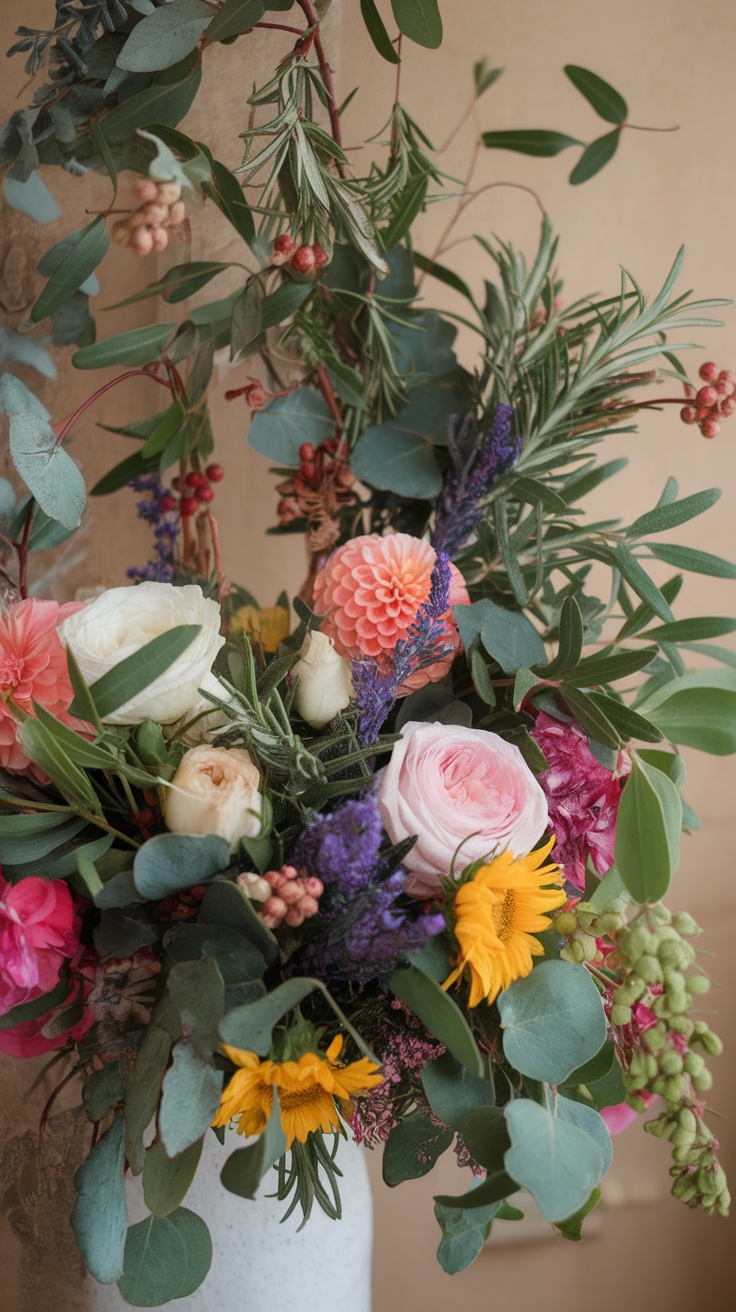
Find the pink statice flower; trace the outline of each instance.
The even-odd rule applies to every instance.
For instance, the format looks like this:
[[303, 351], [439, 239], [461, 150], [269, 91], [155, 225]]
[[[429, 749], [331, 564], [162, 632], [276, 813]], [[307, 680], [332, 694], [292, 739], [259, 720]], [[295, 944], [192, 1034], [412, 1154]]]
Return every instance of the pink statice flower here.
[[57, 984], [62, 966], [75, 955], [79, 944], [80, 920], [67, 884], [63, 880], [29, 877], [12, 886], [0, 873], [0, 1015], [19, 1005], [33, 1000], [51, 991]]
[[28, 772], [43, 781], [46, 777], [28, 758], [18, 738], [18, 724], [9, 706], [11, 702], [27, 714], [32, 714], [32, 702], [36, 702], [58, 718], [76, 728], [81, 726], [67, 714], [74, 696], [67, 668], [66, 650], [57, 632], [57, 627], [65, 617], [80, 608], [80, 603], [61, 604], [50, 600], [25, 599], [0, 615], [0, 766], [15, 772]]
[[532, 734], [550, 764], [537, 778], [547, 797], [550, 831], [556, 835], [556, 844], [550, 857], [564, 869], [566, 878], [579, 889], [584, 889], [586, 861], [589, 856], [597, 872], [603, 874], [613, 865], [616, 825], [622, 782], [595, 759], [583, 730], [576, 723], [564, 724], [542, 711], [538, 715]]

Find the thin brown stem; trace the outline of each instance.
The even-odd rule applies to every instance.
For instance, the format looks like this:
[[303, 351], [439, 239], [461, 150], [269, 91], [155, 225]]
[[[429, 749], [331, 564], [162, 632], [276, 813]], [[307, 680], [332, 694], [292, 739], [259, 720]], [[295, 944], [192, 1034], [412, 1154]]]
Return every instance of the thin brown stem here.
[[[322, 42], [320, 28], [320, 19], [312, 0], [298, 0], [299, 5], [304, 13], [308, 23], [314, 28], [314, 46], [318, 61], [327, 99], [327, 106], [333, 139], [342, 152], [342, 135], [333, 76], [327, 60]], [[335, 163], [341, 178], [348, 178], [348, 173], [344, 163], [336, 159]]]
[[293, 26], [276, 22], [260, 21], [253, 25], [253, 27], [245, 30], [252, 30], [255, 28], [262, 29], [279, 30], [293, 34], [301, 38], [305, 36], [305, 32], [302, 30]]
[[[446, 239], [467, 208], [482, 194], [495, 188], [504, 187], [523, 191], [531, 195], [538, 206], [543, 217], [547, 215], [540, 197], [534, 189], [523, 184], [503, 181], [486, 184], [472, 193], [462, 197], [454, 213], [442, 234], [430, 258], [433, 263], [449, 248], [446, 244]], [[480, 143], [478, 141], [468, 176], [468, 181], [474, 169]], [[417, 290], [418, 292], [427, 273], [422, 273], [418, 281]]]
[[118, 376], [102, 386], [90, 397], [66, 420], [57, 436], [57, 446], [62, 443], [75, 422], [87, 409], [96, 400], [118, 384], [130, 378], [137, 376], [148, 377], [171, 390], [171, 384], [150, 371], [143, 369], [132, 369]]
[[650, 127], [639, 125], [634, 125], [627, 122], [621, 126], [632, 130], [636, 130], [650, 132], [668, 133], [680, 130], [679, 125], [665, 128], [657, 127]]
[[437, 156], [445, 152], [465, 124], [472, 113], [477, 102], [477, 96], [474, 91], [466, 108], [457, 123], [443, 143], [436, 151]]

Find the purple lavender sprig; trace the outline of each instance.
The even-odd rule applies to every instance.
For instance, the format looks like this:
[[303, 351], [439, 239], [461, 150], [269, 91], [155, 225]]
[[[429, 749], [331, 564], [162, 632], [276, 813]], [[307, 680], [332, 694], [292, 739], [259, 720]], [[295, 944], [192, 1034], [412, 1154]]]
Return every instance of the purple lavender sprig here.
[[162, 508], [172, 497], [171, 491], [153, 474], [145, 474], [134, 479], [128, 485], [133, 491], [148, 494], [136, 503], [137, 517], [154, 527], [153, 558], [142, 567], [131, 567], [126, 571], [127, 577], [136, 582], [148, 581], [171, 582], [174, 574], [176, 544], [179, 534], [179, 526], [176, 513]]
[[363, 745], [368, 746], [376, 742], [382, 727], [394, 703], [397, 691], [411, 675], [444, 659], [454, 651], [454, 645], [442, 618], [448, 610], [451, 572], [448, 554], [439, 550], [432, 573], [429, 597], [420, 609], [404, 638], [398, 641], [392, 653], [386, 654], [381, 661], [359, 658], [352, 662], [352, 678], [355, 697], [354, 703], [358, 713], [358, 734]]
[[471, 536], [482, 513], [482, 500], [493, 485], [517, 463], [521, 448], [521, 437], [513, 435], [513, 408], [501, 402], [497, 407], [492, 423], [478, 443], [474, 416], [452, 416], [448, 430], [448, 446], [454, 469], [446, 475], [437, 505], [433, 544], [438, 552], [442, 551], [453, 557]]

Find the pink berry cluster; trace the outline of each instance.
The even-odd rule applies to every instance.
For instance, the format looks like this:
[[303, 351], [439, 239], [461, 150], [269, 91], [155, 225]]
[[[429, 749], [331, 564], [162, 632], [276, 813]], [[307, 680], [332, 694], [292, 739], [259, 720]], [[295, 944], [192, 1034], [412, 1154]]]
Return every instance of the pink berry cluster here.
[[133, 187], [134, 194], [141, 203], [138, 207], [123, 218], [116, 221], [112, 228], [112, 238], [117, 244], [129, 248], [139, 255], [147, 255], [153, 251], [160, 252], [167, 247], [170, 234], [179, 237], [186, 215], [185, 203], [181, 200], [181, 186], [175, 182], [157, 182], [148, 177], [137, 179]]
[[319, 878], [300, 874], [294, 866], [285, 865], [278, 871], [266, 871], [262, 877], [247, 871], [239, 875], [236, 882], [251, 899], [261, 903], [259, 914], [267, 928], [274, 930], [283, 923], [295, 929], [318, 912], [318, 900], [325, 888]]
[[328, 257], [321, 245], [317, 243], [310, 245], [298, 245], [292, 236], [284, 233], [280, 235], [274, 240], [270, 260], [271, 265], [279, 267], [288, 264], [297, 272], [304, 275], [309, 275], [317, 271], [328, 263]]
[[[175, 477], [172, 481], [173, 489], [180, 494], [178, 506], [182, 518], [192, 518], [201, 507], [209, 504], [214, 500], [215, 491], [211, 484], [220, 482], [225, 477], [225, 471], [222, 465], [212, 462], [203, 473], [197, 470], [190, 470], [183, 478]], [[167, 495], [159, 501], [160, 508], [165, 511], [177, 509], [177, 501], [173, 495]]]
[[727, 418], [734, 412], [736, 385], [733, 372], [729, 370], [720, 370], [717, 364], [709, 360], [700, 367], [699, 375], [705, 384], [693, 395], [693, 389], [689, 388], [688, 393], [694, 403], [686, 404], [681, 411], [681, 419], [687, 424], [697, 424], [703, 436], [709, 439], [716, 437], [720, 432], [722, 418]]

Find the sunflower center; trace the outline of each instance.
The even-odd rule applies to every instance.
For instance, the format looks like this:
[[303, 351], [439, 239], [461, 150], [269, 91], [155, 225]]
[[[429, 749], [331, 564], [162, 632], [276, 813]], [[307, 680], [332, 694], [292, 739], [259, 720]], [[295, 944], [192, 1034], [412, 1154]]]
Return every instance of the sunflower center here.
[[297, 1090], [279, 1090], [279, 1099], [282, 1109], [290, 1111], [310, 1103], [319, 1098], [325, 1092], [319, 1083], [314, 1083]]
[[506, 943], [512, 936], [515, 929], [516, 907], [516, 894], [514, 889], [508, 889], [501, 898], [493, 907], [492, 912], [493, 923], [496, 934], [501, 942]]

